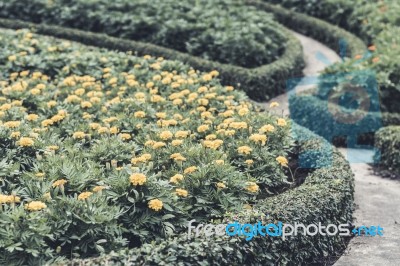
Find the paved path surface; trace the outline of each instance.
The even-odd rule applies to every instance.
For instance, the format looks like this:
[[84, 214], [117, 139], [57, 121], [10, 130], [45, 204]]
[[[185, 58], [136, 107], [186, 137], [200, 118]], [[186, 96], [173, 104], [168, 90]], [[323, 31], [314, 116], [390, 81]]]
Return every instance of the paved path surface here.
[[[384, 236], [380, 237], [370, 237], [362, 236], [353, 238], [344, 253], [335, 264], [335, 266], [373, 266], [378, 265], [393, 266], [400, 265], [400, 181], [385, 179], [378, 176], [374, 175], [370, 166], [366, 163], [350, 163], [355, 176], [355, 201], [356, 207], [354, 215], [355, 219], [354, 223], [357, 226], [366, 225], [364, 226], [379, 225], [384, 229]], [[315, 76], [327, 66], [326, 62], [336, 62], [340, 60], [339, 56], [333, 51], [324, 45], [314, 40], [299, 34], [294, 33], [303, 45], [306, 67], [303, 72], [307, 76]], [[269, 101], [276, 101], [280, 103], [278, 112], [289, 115], [287, 95], [284, 94]], [[361, 162], [361, 155], [364, 159], [368, 152], [361, 150], [352, 150], [341, 148], [340, 151], [346, 156], [350, 151], [353, 157], [352, 161]], [[301, 88], [297, 88], [296, 91], [303, 91], [311, 87], [302, 86]]]

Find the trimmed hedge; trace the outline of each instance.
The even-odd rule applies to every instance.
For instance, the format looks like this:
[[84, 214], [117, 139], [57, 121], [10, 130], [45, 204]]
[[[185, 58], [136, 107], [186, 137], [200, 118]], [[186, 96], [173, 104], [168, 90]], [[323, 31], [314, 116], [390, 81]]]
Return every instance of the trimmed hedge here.
[[367, 48], [363, 41], [351, 33], [343, 29], [333, 25], [320, 19], [303, 14], [288, 10], [282, 7], [275, 5], [262, 2], [258, 0], [246, 0], [245, 2], [250, 5], [257, 7], [257, 8], [274, 14], [278, 22], [295, 31], [317, 40], [334, 50], [339, 52], [339, 43], [341, 40], [345, 40], [347, 48], [344, 56], [353, 57], [358, 54], [363, 54]]
[[[291, 111], [291, 118], [297, 123], [309, 129], [317, 134], [325, 137], [336, 130], [341, 130], [341, 126], [346, 127], [332, 118], [332, 114], [328, 109], [327, 102], [315, 96], [303, 93], [289, 98], [289, 104]], [[363, 124], [357, 124], [358, 127], [362, 127], [364, 131], [370, 133], [362, 134], [358, 137], [358, 144], [364, 144], [373, 145], [374, 141], [374, 132], [377, 131], [376, 125], [386, 126], [391, 125], [400, 125], [400, 114], [390, 113], [382, 112], [384, 113], [373, 112], [366, 114], [361, 114], [365, 119], [360, 122]], [[332, 142], [336, 145], [346, 145], [346, 137], [342, 136], [337, 136], [333, 139], [327, 139], [328, 141]], [[335, 110], [341, 109], [341, 107], [332, 105], [332, 109]]]
[[375, 137], [375, 145], [380, 151], [380, 156], [378, 155], [375, 156], [375, 162], [383, 167], [396, 174], [400, 176], [400, 126], [388, 126], [390, 127], [385, 127], [376, 132]]
[[248, 6], [244, 6], [240, 1], [232, 0], [203, 0], [159, 1], [137, 0], [120, 0], [116, 1], [100, 0], [89, 1], [85, 0], [51, 0], [10, 0], [4, 1], [0, 0], [0, 15], [12, 19], [19, 19], [32, 22], [74, 28], [87, 31], [104, 33], [116, 37], [135, 40], [162, 46], [214, 61], [250, 68], [271, 63], [279, 58], [285, 49], [287, 39], [272, 15]]
[[300, 42], [286, 29], [282, 25], [281, 30], [286, 33], [288, 40], [286, 49], [281, 58], [270, 64], [255, 68], [249, 69], [237, 66], [229, 65], [207, 60], [174, 50], [152, 44], [118, 38], [108, 36], [104, 34], [94, 33], [68, 28], [26, 22], [18, 20], [0, 19], [0, 27], [15, 29], [24, 28], [30, 28], [40, 34], [53, 36], [83, 43], [84, 44], [115, 50], [126, 51], [135, 51], [137, 55], [143, 55], [150, 54], [154, 56], [161, 56], [166, 58], [180, 61], [190, 65], [194, 68], [204, 71], [218, 70], [220, 78], [224, 84], [233, 85], [241, 89], [245, 90], [249, 97], [255, 100], [262, 101], [278, 95], [285, 92], [286, 80], [292, 77], [301, 75], [304, 64], [302, 49]]
[[[264, 265], [296, 265], [313, 262], [323, 257], [336, 255], [336, 252], [345, 246], [346, 239], [338, 236], [301, 236], [291, 237], [284, 241], [280, 238], [266, 237], [255, 237], [250, 242], [238, 237], [224, 238], [213, 238], [209, 240], [201, 238], [193, 238], [190, 242], [185, 234], [173, 238], [157, 242], [146, 244], [141, 247], [129, 251], [124, 250], [97, 258], [77, 261], [73, 261], [71, 265], [96, 265], [100, 264], [125, 265], [129, 264], [144, 265]], [[300, 151], [319, 150], [318, 159], [310, 158], [314, 163], [330, 162], [330, 167], [317, 169], [308, 176], [302, 185], [279, 195], [258, 202], [254, 207], [258, 211], [267, 215], [273, 221], [280, 221], [290, 223], [299, 222], [305, 224], [336, 224], [349, 223], [352, 219], [354, 182], [352, 173], [349, 165], [341, 154], [324, 140], [304, 128], [294, 125], [294, 132], [300, 139], [299, 143]], [[238, 215], [246, 217], [246, 212]]]

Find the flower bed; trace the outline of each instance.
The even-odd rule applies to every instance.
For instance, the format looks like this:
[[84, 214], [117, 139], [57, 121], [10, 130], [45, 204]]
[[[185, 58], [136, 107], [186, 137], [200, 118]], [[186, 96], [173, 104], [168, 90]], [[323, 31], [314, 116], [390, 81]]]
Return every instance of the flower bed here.
[[[124, 53], [117, 53], [32, 34], [25, 30], [16, 31], [2, 30], [0, 42], [3, 48], [0, 53], [1, 93], [0, 118], [1, 192], [0, 263], [62, 263], [66, 258], [94, 256], [115, 250], [123, 253], [126, 246], [134, 250], [125, 260], [171, 263], [180, 260], [187, 262], [203, 259], [210, 262], [232, 262], [305, 261], [334, 251], [345, 243], [343, 238], [296, 238], [289, 242], [267, 238], [245, 243], [240, 239], [216, 239], [216, 244], [199, 239], [190, 244], [191, 250], [183, 249], [185, 227], [188, 220], [209, 221], [223, 217], [229, 212], [242, 212], [247, 204], [253, 205], [254, 212], [270, 213], [273, 218], [289, 221], [314, 222], [350, 222], [352, 207], [352, 175], [348, 165], [338, 153], [334, 152], [332, 168], [313, 171], [301, 186], [294, 189], [288, 166], [293, 164], [291, 153], [321, 147], [321, 140], [304, 129], [294, 130], [305, 140], [295, 144], [289, 133], [289, 123], [282, 118], [259, 112], [248, 102], [243, 94], [228, 86], [221, 86], [217, 78], [218, 72], [199, 72], [181, 63], [148, 56], [141, 58]], [[214, 256], [217, 251], [228, 255], [234, 250], [241, 250], [236, 256], [224, 258]], [[289, 252], [288, 243], [305, 247], [303, 252]], [[248, 249], [263, 250], [268, 245], [272, 252], [256, 255]], [[323, 150], [318, 160], [310, 159], [315, 164], [328, 158]], [[165, 258], [166, 250], [176, 254]], [[177, 238], [171, 243], [169, 237]]]
[[30, 32], [2, 30], [1, 38], [2, 50], [0, 54], [1, 70], [0, 140], [3, 183], [1, 187], [2, 201], [1, 252], [0, 261], [4, 263], [50, 260], [65, 256], [89, 256], [131, 245], [136, 246], [181, 231], [189, 219], [206, 220], [221, 216], [229, 210], [242, 208], [244, 204], [251, 204], [259, 197], [280, 193], [291, 185], [286, 157], [292, 148], [292, 140], [288, 134], [289, 124], [282, 118], [259, 112], [247, 101], [243, 93], [219, 84], [217, 71], [201, 73], [183, 64], [149, 56], [141, 58], [127, 54], [89, 48], [73, 43], [34, 35]]

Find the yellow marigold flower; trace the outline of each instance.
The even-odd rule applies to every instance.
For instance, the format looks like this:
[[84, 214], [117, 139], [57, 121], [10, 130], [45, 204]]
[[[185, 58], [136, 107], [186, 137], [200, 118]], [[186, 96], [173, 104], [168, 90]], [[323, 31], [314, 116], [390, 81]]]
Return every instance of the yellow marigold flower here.
[[68, 181], [64, 179], [59, 179], [61, 180], [55, 180], [57, 181], [53, 182], [52, 186], [53, 188], [57, 187], [64, 186]]
[[229, 127], [231, 128], [238, 129], [246, 129], [248, 126], [246, 122], [234, 122], [230, 123]]
[[23, 137], [19, 139], [18, 144], [20, 146], [25, 147], [29, 147], [34, 145], [34, 140], [31, 138], [27, 137]]
[[101, 127], [96, 131], [100, 134], [105, 134], [109, 132], [109, 129], [106, 127]]
[[53, 145], [49, 146], [46, 148], [53, 151], [55, 151], [59, 149], [59, 146]]
[[221, 116], [226, 117], [230, 117], [234, 115], [234, 111], [232, 110], [228, 110], [220, 114]]
[[79, 131], [72, 134], [74, 135], [72, 137], [75, 139], [82, 139], [87, 135], [83, 132]]
[[255, 193], [259, 191], [259, 186], [254, 182], [247, 182], [247, 185], [246, 190], [247, 190], [252, 193]]
[[21, 122], [19, 121], [7, 121], [9, 122], [5, 122], [4, 125], [5, 127], [10, 128], [16, 128], [20, 126]]
[[209, 125], [200, 125], [197, 129], [198, 132], [201, 133], [206, 131], [209, 130]]
[[183, 140], [174, 140], [171, 142], [172, 146], [179, 146], [183, 144]]
[[170, 178], [170, 182], [175, 184], [184, 179], [184, 176], [180, 174], [177, 174], [175, 175]]
[[223, 133], [227, 136], [232, 136], [237, 132], [234, 130], [227, 130]]
[[137, 118], [144, 118], [146, 115], [147, 114], [143, 111], [138, 111], [134, 113], [134, 117]]
[[198, 99], [198, 104], [202, 106], [207, 106], [209, 104], [209, 100], [204, 98], [200, 99]]
[[130, 140], [132, 138], [130, 134], [126, 133], [123, 133], [119, 134], [119, 135], [122, 140]]
[[258, 143], [256, 142], [260, 142], [262, 145], [266, 145], [265, 144], [267, 140], [267, 136], [263, 134], [253, 134], [248, 138], [252, 141]]
[[174, 101], [173, 99], [173, 104], [176, 105], [180, 105], [184, 102], [183, 101], [182, 99], [175, 99]]
[[188, 195], [188, 191], [184, 189], [179, 189], [178, 187], [175, 191], [175, 193], [179, 196], [183, 197], [187, 197]]
[[47, 201], [50, 201], [52, 198], [50, 192], [46, 192], [48, 193], [43, 194], [43, 198]]
[[144, 185], [142, 184], [146, 183], [147, 179], [145, 175], [140, 173], [135, 173], [130, 176], [130, 182], [134, 185]]
[[100, 128], [101, 125], [98, 123], [90, 123], [89, 125], [92, 130], [94, 130]]
[[12, 132], [10, 136], [11, 138], [15, 138], [16, 139], [20, 138], [21, 134], [18, 130], [17, 132]]
[[211, 135], [207, 135], [205, 139], [208, 140], [214, 140], [218, 137], [214, 134], [209, 134]]
[[0, 106], [0, 110], [3, 111], [7, 111], [11, 109], [12, 107], [12, 105], [10, 104], [4, 104]]
[[12, 62], [15, 61], [16, 61], [17, 57], [14, 55], [12, 55], [8, 57], [8, 61]]
[[205, 76], [204, 74], [202, 78], [203, 80], [204, 81], [209, 81], [213, 79], [211, 78], [213, 78], [211, 74], [205, 74]]
[[248, 146], [242, 146], [238, 148], [238, 152], [241, 154], [247, 154], [247, 155], [251, 153], [252, 149]]
[[197, 167], [196, 166], [192, 166], [190, 167], [189, 167], [184, 170], [184, 174], [190, 174], [196, 171], [197, 169]]
[[144, 145], [147, 146], [153, 146], [156, 142], [152, 140], [149, 140], [145, 142]]
[[234, 89], [234, 87], [232, 86], [227, 86], [225, 87], [227, 91], [233, 91]]
[[118, 81], [119, 80], [115, 77], [114, 77], [110, 79], [108, 83], [111, 85], [113, 85], [117, 83]]
[[51, 108], [57, 105], [57, 102], [52, 100], [52, 101], [47, 102], [47, 107], [50, 108]]
[[52, 120], [55, 124], [56, 123], [63, 120], [65, 117], [66, 116], [60, 115], [55, 115], [51, 118], [51, 122]]
[[218, 149], [223, 143], [223, 141], [219, 139], [211, 141], [209, 140], [205, 140], [203, 143], [204, 146], [208, 148], [214, 149]]
[[270, 107], [270, 108], [279, 107], [279, 103], [277, 102], [271, 102]]
[[251, 165], [255, 162], [254, 161], [249, 159], [250, 160], [246, 160], [245, 163], [249, 165]]
[[165, 119], [167, 115], [165, 112], [157, 112], [156, 115], [157, 118], [161, 119]]
[[149, 201], [148, 206], [149, 208], [155, 211], [159, 211], [161, 210], [163, 206], [163, 202], [161, 200], [157, 199], [154, 199]]
[[284, 166], [287, 167], [288, 165], [288, 161], [285, 157], [281, 156], [278, 156], [276, 159], [276, 161], [280, 163], [282, 165], [280, 166]]
[[161, 139], [166, 140], [171, 139], [173, 137], [173, 133], [172, 133], [169, 131], [164, 131], [162, 132], [161, 132], [159, 136], [160, 136]]
[[173, 154], [169, 157], [175, 161], [186, 161], [186, 158], [184, 157], [179, 153], [175, 153]]
[[219, 165], [223, 165], [225, 163], [224, 160], [215, 160], [215, 164]]
[[277, 120], [278, 127], [279, 126], [286, 126], [287, 124], [286, 120], [281, 118]]
[[241, 116], [243, 116], [249, 113], [249, 109], [247, 108], [241, 108], [240, 110], [239, 108], [238, 114]]
[[113, 134], [117, 134], [119, 131], [120, 130], [116, 127], [111, 127], [110, 129], [110, 133]]
[[37, 211], [47, 208], [47, 205], [44, 203], [40, 201], [33, 201], [31, 202], [30, 202], [25, 205], [25, 209], [29, 210], [30, 211]]
[[93, 193], [91, 192], [83, 192], [78, 195], [78, 200], [84, 200], [89, 198]]
[[43, 127], [47, 127], [47, 126], [55, 124], [53, 123], [55, 122], [51, 119], [47, 119], [43, 121], [42, 120], [41, 124]]
[[32, 95], [39, 95], [41, 91], [38, 89], [31, 89], [30, 92]]
[[217, 185], [217, 188], [222, 189], [226, 188], [226, 186], [223, 182], [219, 182], [215, 185]]
[[31, 114], [27, 115], [26, 119], [29, 121], [36, 121], [37, 120], [39, 116], [36, 114]]
[[81, 101], [81, 107], [84, 108], [91, 108], [93, 106], [91, 102], [87, 101], [83, 101], [82, 103]]
[[95, 186], [92, 191], [95, 192], [99, 192], [105, 189], [107, 187], [103, 186]]
[[0, 204], [9, 203], [19, 203], [20, 201], [20, 197], [13, 195], [4, 195], [0, 194]]
[[152, 156], [151, 154], [145, 153], [147, 154], [142, 154], [141, 157], [142, 158], [147, 161], [147, 160], [151, 160]]
[[275, 129], [275, 127], [269, 124], [263, 126], [259, 129], [259, 133], [273, 132]]

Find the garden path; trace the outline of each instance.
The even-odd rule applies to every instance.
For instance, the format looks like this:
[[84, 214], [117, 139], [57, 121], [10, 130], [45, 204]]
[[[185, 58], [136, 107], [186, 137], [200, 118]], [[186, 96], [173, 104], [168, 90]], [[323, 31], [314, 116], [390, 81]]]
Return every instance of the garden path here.
[[[396, 265], [400, 265], [400, 184], [398, 180], [386, 179], [375, 175], [370, 165], [366, 163], [362, 163], [361, 156], [363, 159], [368, 152], [364, 150], [352, 150], [344, 148], [339, 149], [345, 156], [351, 153], [359, 163], [351, 163], [351, 167], [355, 176], [355, 225], [358, 226], [364, 225], [366, 226], [379, 225], [383, 227], [384, 237], [377, 236], [373, 237], [363, 236], [352, 238], [347, 248], [342, 256], [336, 261], [335, 266], [350, 266], [385, 265], [389, 266]], [[302, 43], [306, 66], [303, 71], [305, 76], [316, 76], [326, 67], [328, 62], [336, 62], [341, 59], [334, 51], [319, 42], [305, 36], [295, 33], [293, 33]], [[270, 102], [275, 101], [280, 103], [279, 111], [286, 115], [289, 115], [288, 96], [286, 93], [268, 101], [268, 106]], [[300, 86], [296, 91], [302, 91], [310, 88], [310, 86]]]

